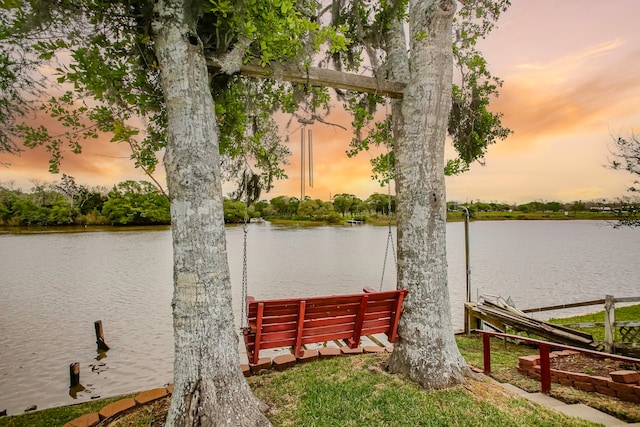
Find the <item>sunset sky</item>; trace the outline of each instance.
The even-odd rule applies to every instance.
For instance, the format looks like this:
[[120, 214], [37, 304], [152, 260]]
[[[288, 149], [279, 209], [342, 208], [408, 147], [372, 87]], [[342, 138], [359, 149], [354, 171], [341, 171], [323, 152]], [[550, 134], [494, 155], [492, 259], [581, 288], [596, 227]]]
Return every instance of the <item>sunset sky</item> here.
[[[501, 19], [498, 26], [480, 46], [493, 73], [505, 80], [500, 97], [493, 102], [491, 108], [504, 114], [503, 123], [514, 131], [513, 136], [489, 148], [485, 166], [474, 164], [468, 173], [447, 179], [447, 200], [461, 202], [475, 200], [520, 203], [534, 200], [570, 202], [576, 200], [610, 199], [624, 195], [632, 177], [628, 174], [607, 169], [611, 139], [615, 136], [640, 132], [640, 0], [612, 0], [608, 2], [593, 0], [513, 0], [513, 5]], [[351, 193], [361, 197], [386, 190], [370, 179], [370, 154], [361, 154], [356, 158], [348, 158], [345, 154], [352, 132], [328, 126], [313, 125], [315, 188], [306, 188], [306, 195], [325, 200], [335, 193]], [[134, 169], [125, 146], [91, 141], [85, 144], [83, 156], [66, 155], [60, 171], [75, 177], [78, 183], [90, 186], [101, 185], [110, 186], [126, 179], [146, 179], [142, 173]], [[0, 166], [0, 182], [13, 181], [15, 186], [28, 190], [33, 186], [29, 180], [57, 181], [61, 176], [48, 174], [47, 154], [41, 151], [25, 151], [19, 157], [0, 155], [0, 163], [11, 163], [9, 167]], [[290, 147], [293, 153], [287, 171], [290, 179], [278, 182], [267, 199], [281, 194], [300, 196], [299, 129], [282, 129], [282, 135], [290, 134]], [[334, 113], [330, 119], [348, 127], [350, 119], [347, 115]], [[164, 175], [157, 176], [164, 183]]]

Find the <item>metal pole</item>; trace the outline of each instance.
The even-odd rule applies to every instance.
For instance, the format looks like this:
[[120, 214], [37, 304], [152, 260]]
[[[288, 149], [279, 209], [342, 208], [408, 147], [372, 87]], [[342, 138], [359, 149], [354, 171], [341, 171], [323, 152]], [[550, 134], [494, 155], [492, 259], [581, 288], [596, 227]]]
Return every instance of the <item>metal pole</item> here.
[[312, 136], [312, 129], [309, 129], [308, 132], [308, 166], [309, 184], [310, 188], [313, 188], [313, 157]]
[[[465, 235], [465, 266], [466, 270], [465, 274], [466, 278], [466, 303], [470, 303], [471, 301], [470, 261], [469, 229], [469, 220], [470, 214], [468, 208], [463, 206], [464, 213]], [[465, 316], [464, 322], [465, 328], [465, 333], [468, 334], [471, 328], [470, 323], [470, 317], [467, 309], [465, 308], [464, 312]]]
[[305, 128], [304, 125], [301, 129], [301, 193], [300, 202], [304, 201], [305, 195]]

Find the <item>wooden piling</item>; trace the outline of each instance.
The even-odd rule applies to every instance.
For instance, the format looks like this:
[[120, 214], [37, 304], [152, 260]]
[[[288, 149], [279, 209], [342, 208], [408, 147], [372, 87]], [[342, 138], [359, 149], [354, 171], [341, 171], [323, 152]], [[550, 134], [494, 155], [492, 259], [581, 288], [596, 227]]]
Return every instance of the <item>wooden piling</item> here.
[[614, 353], [615, 351], [614, 343], [615, 337], [614, 331], [615, 325], [615, 298], [610, 295], [606, 295], [605, 300], [605, 344], [604, 342], [606, 353]]
[[79, 362], [75, 362], [71, 364], [70, 364], [69, 368], [70, 380], [70, 388], [73, 388], [77, 386], [80, 382], [80, 366]]
[[105, 343], [104, 336], [104, 334], [101, 320], [99, 320], [94, 322], [95, 331], [96, 335], [96, 341], [98, 349], [98, 350], [102, 350], [105, 351], [109, 350], [109, 346]]

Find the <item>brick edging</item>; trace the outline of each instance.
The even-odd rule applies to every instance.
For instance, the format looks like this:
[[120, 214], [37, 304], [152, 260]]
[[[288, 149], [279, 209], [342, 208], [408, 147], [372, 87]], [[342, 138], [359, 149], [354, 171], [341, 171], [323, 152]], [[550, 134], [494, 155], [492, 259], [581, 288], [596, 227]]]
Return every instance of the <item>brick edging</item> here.
[[[292, 354], [285, 354], [276, 356], [272, 359], [268, 358], [262, 358], [255, 364], [241, 364], [241, 369], [245, 377], [261, 373], [270, 370], [282, 371], [298, 364], [306, 363], [310, 361], [340, 356], [347, 356], [361, 354], [369, 354], [386, 352], [391, 353], [394, 347], [365, 346], [352, 349], [348, 347], [328, 347], [312, 350], [305, 350], [302, 356], [296, 357]], [[99, 412], [86, 414], [66, 423], [63, 427], [97, 427], [103, 423], [117, 418], [132, 410], [171, 395], [173, 391], [173, 384], [166, 387], [157, 388], [141, 392], [133, 398], [125, 398], [105, 406]]]
[[63, 427], [96, 427], [103, 423], [121, 416], [134, 409], [148, 404], [171, 395], [173, 391], [173, 385], [149, 390], [138, 393], [134, 398], [124, 398], [103, 407], [100, 411], [95, 413], [85, 414], [77, 418], [66, 423]]
[[[621, 400], [636, 403], [640, 403], [640, 374], [636, 371], [621, 371], [611, 372], [609, 377], [592, 376], [587, 374], [560, 370], [556, 369], [550, 369], [552, 383], [573, 387], [582, 391], [598, 393], [612, 397], [616, 397]], [[540, 381], [541, 376], [540, 355], [520, 356], [517, 371], [521, 374], [536, 380]], [[566, 357], [577, 354], [580, 352], [569, 350], [554, 352], [550, 354], [550, 358]]]

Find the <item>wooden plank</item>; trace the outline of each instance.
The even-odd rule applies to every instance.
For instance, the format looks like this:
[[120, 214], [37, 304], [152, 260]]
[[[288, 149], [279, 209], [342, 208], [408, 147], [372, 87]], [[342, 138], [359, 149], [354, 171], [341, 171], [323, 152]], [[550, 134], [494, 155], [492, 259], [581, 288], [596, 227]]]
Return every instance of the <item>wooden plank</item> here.
[[524, 309], [523, 312], [528, 313], [557, 310], [561, 309], [581, 307], [595, 305], [601, 305], [605, 303], [605, 299], [600, 299], [598, 300], [594, 300], [582, 302], [565, 304], [556, 305], [552, 306], [548, 306], [537, 308]]
[[262, 332], [262, 316], [264, 308], [264, 304], [259, 302], [258, 306], [256, 320], [256, 331], [254, 341], [254, 346], [253, 363], [257, 363], [259, 359], [260, 343]]
[[262, 322], [264, 328], [266, 325], [279, 324], [285, 324], [290, 323], [295, 324], [297, 320], [297, 313], [295, 314], [290, 314], [282, 316], [276, 316], [264, 317]]
[[620, 298], [614, 298], [614, 302], [617, 303], [637, 302], [640, 302], [640, 297], [622, 297]]
[[324, 334], [319, 334], [312, 337], [303, 337], [303, 343], [308, 344], [320, 342], [325, 342], [334, 340], [347, 339], [351, 336], [352, 332], [350, 331], [338, 332], [331, 332]]
[[305, 319], [305, 328], [312, 329], [343, 324], [347, 324], [354, 325], [356, 320], [356, 315], [355, 315], [336, 317], [331, 317], [311, 319]]
[[385, 335], [389, 331], [390, 325], [388, 322], [381, 322], [379, 323], [372, 323], [363, 325], [362, 335], [370, 335], [384, 333]]
[[562, 324], [566, 327], [571, 328], [587, 328], [600, 327], [604, 327], [604, 322], [578, 322], [580, 323], [576, 323]]
[[352, 348], [356, 348], [359, 344], [365, 314], [370, 294], [366, 293], [362, 297], [358, 313], [354, 325], [353, 335], [348, 341], [348, 345]]
[[618, 321], [614, 323], [615, 327], [640, 327], [640, 322], [630, 321]]
[[[288, 68], [276, 71], [272, 69], [255, 64], [243, 64], [238, 73], [245, 76], [278, 80], [315, 86], [326, 87], [375, 94], [392, 98], [401, 99], [406, 84], [373, 77], [327, 69], [311, 67], [307, 70]], [[211, 73], [219, 73], [221, 68], [220, 63], [214, 58], [209, 57], [206, 62]]]
[[392, 321], [388, 333], [387, 333], [389, 341], [393, 344], [397, 339], [397, 331], [399, 320], [401, 313], [403, 300], [408, 291], [409, 290], [403, 290], [398, 293], [396, 307], [394, 313], [392, 317]]
[[297, 322], [293, 321], [293, 322], [262, 324], [262, 334], [281, 332], [288, 331], [297, 331]]
[[322, 326], [314, 328], [305, 328], [305, 331], [302, 337], [306, 338], [322, 336], [333, 333], [342, 335], [342, 333], [348, 333], [347, 338], [353, 334], [354, 327], [354, 323], [348, 324], [338, 324]]
[[305, 301], [300, 301], [298, 318], [296, 324], [297, 331], [295, 344], [294, 351], [294, 355], [297, 357], [301, 356], [302, 339], [304, 327], [304, 322], [306, 303]]
[[475, 315], [481, 318], [485, 321], [491, 320], [500, 324], [507, 324], [519, 330], [525, 330], [554, 341], [578, 347], [589, 348], [593, 346], [593, 340], [590, 335], [582, 333], [578, 334], [572, 331], [563, 330], [545, 322], [534, 319], [521, 316], [517, 316], [513, 313], [508, 312], [484, 305], [476, 305], [473, 309]]

